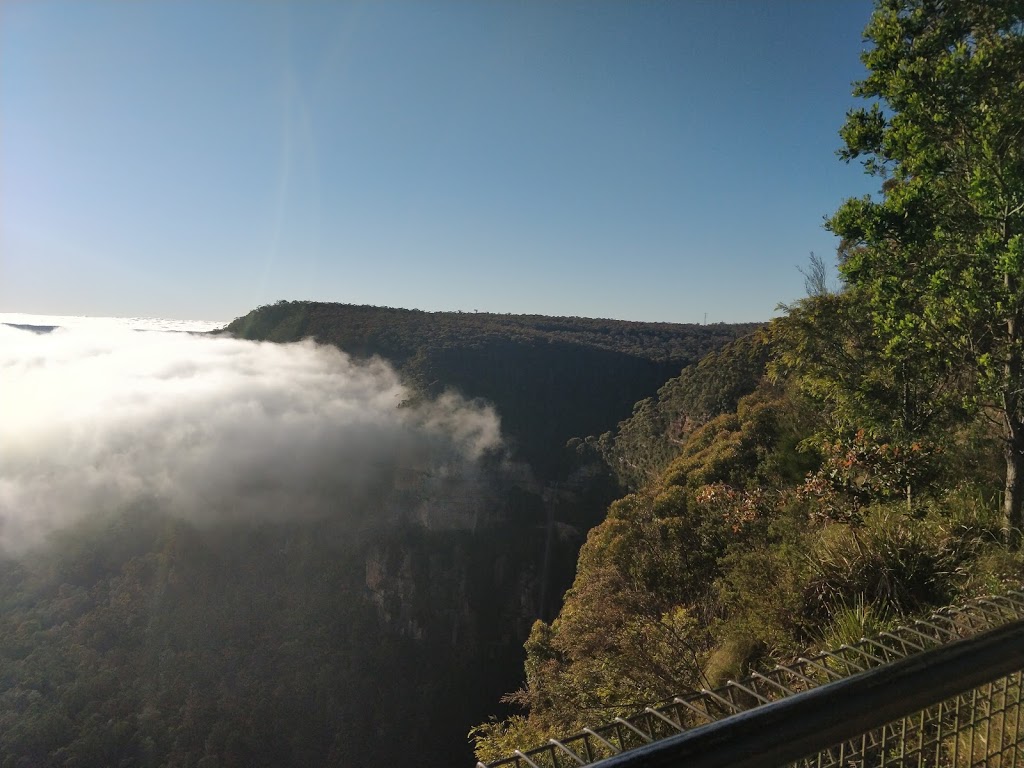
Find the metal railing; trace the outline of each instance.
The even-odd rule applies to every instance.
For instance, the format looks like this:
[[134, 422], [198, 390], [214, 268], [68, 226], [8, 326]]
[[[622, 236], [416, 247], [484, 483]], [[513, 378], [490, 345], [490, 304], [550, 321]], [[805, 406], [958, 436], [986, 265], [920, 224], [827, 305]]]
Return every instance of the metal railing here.
[[1013, 592], [1003, 596], [978, 599], [873, 637], [727, 684], [723, 688], [692, 693], [535, 748], [476, 768], [565, 768], [592, 764], [601, 768], [725, 768], [764, 768], [793, 765], [803, 768], [867, 768], [871, 766], [1006, 767], [1024, 766], [1024, 722], [1022, 718], [1022, 671], [1024, 667], [1024, 592]]

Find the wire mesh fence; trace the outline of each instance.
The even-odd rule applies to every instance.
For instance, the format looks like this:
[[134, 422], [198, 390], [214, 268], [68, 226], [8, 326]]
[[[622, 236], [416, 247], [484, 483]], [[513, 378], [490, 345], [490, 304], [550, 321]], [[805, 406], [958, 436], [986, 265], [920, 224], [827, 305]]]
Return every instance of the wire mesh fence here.
[[[612, 767], [672, 765], [708, 768], [721, 765], [794, 766], [801, 768], [869, 768], [873, 766], [912, 766], [1009, 768], [1024, 764], [1021, 672], [1024, 667], [1024, 593], [1017, 591], [943, 609], [897, 629], [729, 683], [719, 689], [690, 693], [549, 743], [476, 768], [562, 768], [596, 764]], [[821, 712], [817, 725], [779, 709], [804, 698], [804, 712]], [[769, 727], [775, 732], [745, 746], [742, 739]], [[871, 702], [875, 712], [856, 713], [862, 702]], [[794, 744], [815, 744], [813, 750], [794, 752]], [[829, 712], [835, 713], [836, 727], [820, 728], [829, 721]], [[877, 720], [883, 712], [896, 713], [891, 720]], [[873, 698], [855, 698], [873, 687]], [[811, 726], [820, 734], [797, 734]], [[775, 751], [771, 739], [789, 747]], [[688, 740], [693, 749], [674, 746]], [[678, 761], [683, 753], [692, 756], [686, 762]]]

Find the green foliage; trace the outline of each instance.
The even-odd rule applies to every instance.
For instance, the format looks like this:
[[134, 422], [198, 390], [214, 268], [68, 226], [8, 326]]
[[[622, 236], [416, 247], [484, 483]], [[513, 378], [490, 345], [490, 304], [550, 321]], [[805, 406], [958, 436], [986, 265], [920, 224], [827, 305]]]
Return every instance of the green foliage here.
[[753, 392], [763, 378], [769, 355], [769, 334], [762, 330], [736, 340], [716, 352], [709, 353], [696, 365], [685, 368], [680, 375], [664, 384], [655, 398], [648, 398], [636, 404], [632, 416], [620, 424], [606, 451], [608, 463], [627, 487], [638, 488], [645, 483], [655, 482], [689, 439], [692, 432], [716, 417], [734, 411], [741, 398]]
[[729, 523], [713, 511], [690, 510], [684, 489], [668, 487], [657, 493], [629, 496], [613, 504], [606, 521], [592, 530], [580, 554], [576, 582], [566, 595], [562, 610], [551, 626], [538, 621], [527, 644], [526, 686], [511, 699], [530, 709], [530, 718], [509, 730], [496, 730], [493, 723], [476, 732], [479, 750], [492, 750], [497, 742], [506, 747], [508, 733], [546, 733], [627, 711], [644, 702], [666, 697], [682, 684], [695, 684], [701, 677], [707, 643], [705, 626], [690, 608], [715, 577], [717, 556], [723, 552], [731, 533]]
[[931, 357], [945, 365], [969, 372], [971, 387], [961, 394], [1000, 410], [1006, 444], [1005, 525], [1020, 525], [1024, 482], [1024, 279], [1024, 144], [1019, 140], [1024, 127], [1024, 7], [1020, 0], [963, 0], [943, 4], [922, 0], [879, 0], [864, 37], [872, 44], [862, 56], [869, 75], [856, 86], [855, 94], [875, 101], [870, 108], [852, 111], [842, 132], [845, 159], [863, 158], [867, 172], [886, 178], [880, 198], [849, 199], [829, 221], [830, 228], [844, 239], [846, 257], [839, 267], [892, 356], [912, 362]]
[[810, 622], [805, 596], [808, 567], [804, 546], [804, 534], [793, 531], [793, 537], [769, 543], [763, 542], [742, 548], [734, 548], [720, 563], [722, 574], [716, 585], [715, 599], [721, 612], [720, 623], [715, 635], [729, 641], [733, 638], [745, 638], [752, 650], [745, 662], [792, 657], [800, 650]]
[[810, 603], [826, 613], [834, 606], [846, 604], [852, 598], [861, 595], [879, 605], [891, 606], [903, 614], [913, 614], [928, 606], [942, 605], [950, 599], [953, 593], [949, 579], [952, 564], [948, 539], [938, 527], [908, 516], [902, 507], [878, 506], [866, 511], [861, 522], [848, 524], [835, 523], [824, 525], [811, 540], [811, 574], [808, 586]]
[[488, 763], [508, 756], [525, 744], [537, 745], [545, 741], [546, 731], [538, 726], [534, 719], [529, 719], [521, 715], [514, 715], [502, 720], [493, 718], [487, 722], [473, 727], [467, 735], [477, 746], [475, 754], [478, 761]]
[[[937, 462], [917, 449], [865, 439], [866, 429], [827, 445], [813, 436], [826, 434], [835, 413], [807, 396], [805, 383], [792, 370], [739, 399], [734, 411], [714, 417], [688, 434], [677, 455], [656, 480], [610, 506], [605, 521], [592, 530], [578, 560], [576, 580], [557, 619], [550, 624], [537, 624], [527, 646], [526, 686], [509, 699], [528, 711], [506, 727], [495, 721], [474, 731], [479, 756], [505, 754], [696, 686], [717, 684], [827, 644], [844, 642], [956, 600], [1019, 583], [1021, 556], [1008, 550], [999, 536], [998, 515], [989, 496], [979, 495], [991, 478], [976, 452], [985, 446], [983, 420], [951, 433]], [[909, 509], [902, 495], [905, 484], [923, 478], [918, 465], [928, 467], [927, 492], [917, 493]]]
[[963, 407], [964, 382], [948, 361], [936, 356], [913, 338], [897, 340], [879, 332], [866, 309], [864, 297], [853, 289], [838, 293], [810, 297], [785, 308], [787, 315], [771, 325], [774, 356], [769, 368], [774, 377], [795, 376], [802, 392], [826, 410], [833, 433], [854, 426], [873, 439], [906, 443], [923, 439], [966, 417]]
[[664, 477], [667, 484], [685, 485], [692, 490], [715, 483], [726, 483], [740, 488], [755, 482], [776, 484], [800, 479], [815, 462], [797, 454], [797, 446], [805, 435], [808, 416], [800, 402], [786, 388], [763, 382], [755, 391], [739, 400], [735, 412], [718, 416], [694, 431], [682, 447], [678, 457], [666, 468]]
[[857, 595], [852, 602], [843, 602], [835, 606], [830, 607], [828, 623], [820, 635], [817, 645], [820, 650], [836, 649], [843, 645], [851, 645], [866, 637], [871, 637], [892, 628], [892, 614], [886, 606], [868, 600], [862, 595]]
[[828, 440], [819, 434], [807, 441], [818, 449], [822, 463], [816, 472], [810, 474], [800, 491], [806, 495], [816, 497], [819, 503], [819, 513], [835, 520], [844, 520], [856, 515], [859, 508], [875, 501], [883, 501], [904, 497], [909, 510], [915, 498], [915, 490], [919, 493], [937, 476], [933, 454], [941, 449], [933, 444], [917, 441], [907, 444], [880, 442], [868, 439], [864, 430], [858, 430], [855, 434]]

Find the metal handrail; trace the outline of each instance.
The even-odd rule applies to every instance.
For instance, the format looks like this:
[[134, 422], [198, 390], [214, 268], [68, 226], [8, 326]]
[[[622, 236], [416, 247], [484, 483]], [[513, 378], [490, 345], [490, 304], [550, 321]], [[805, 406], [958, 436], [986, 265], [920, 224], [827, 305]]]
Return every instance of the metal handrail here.
[[924, 652], [743, 712], [688, 732], [619, 754], [593, 764], [597, 768], [776, 768], [866, 733], [1024, 669], [1024, 619], [974, 637]]
[[[476, 768], [567, 768], [568, 766], [599, 765], [602, 767], [684, 765], [702, 768], [715, 765], [779, 765], [822, 749], [807, 765], [822, 766], [844, 765], [860, 754], [858, 765], [890, 765], [893, 749], [901, 766], [911, 755], [918, 755], [917, 765], [959, 766], [967, 754], [969, 765], [981, 748], [985, 759], [999, 755], [1001, 765], [1013, 765], [1024, 749], [1018, 749], [1022, 734], [1021, 671], [1024, 666], [1024, 591], [978, 599], [943, 609], [924, 619], [712, 690], [682, 695], [627, 717], [546, 743]], [[786, 750], [783, 756], [751, 735], [741, 736], [743, 728], [753, 728]], [[693, 756], [664, 752], [698, 746]], [[865, 703], [866, 690], [875, 690], [878, 701]], [[794, 715], [793, 707], [807, 707], [806, 716]], [[840, 722], [840, 732], [825, 727], [827, 722]], [[1013, 760], [1003, 764], [1002, 757], [1012, 749]], [[714, 734], [729, 733], [721, 743]]]

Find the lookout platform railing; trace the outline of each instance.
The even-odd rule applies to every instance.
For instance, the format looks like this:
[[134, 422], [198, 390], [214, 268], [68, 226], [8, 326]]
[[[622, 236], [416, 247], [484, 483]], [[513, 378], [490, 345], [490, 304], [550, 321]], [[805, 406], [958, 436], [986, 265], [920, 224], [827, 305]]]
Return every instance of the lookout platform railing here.
[[601, 768], [775, 768], [792, 765], [801, 768], [925, 768], [1011, 768], [1024, 765], [1024, 720], [1022, 716], [1022, 671], [1024, 667], [1024, 592], [1017, 591], [947, 608], [896, 629], [727, 684], [721, 688], [686, 694], [635, 713], [488, 764], [478, 763], [477, 768], [565, 768], [588, 765]]

